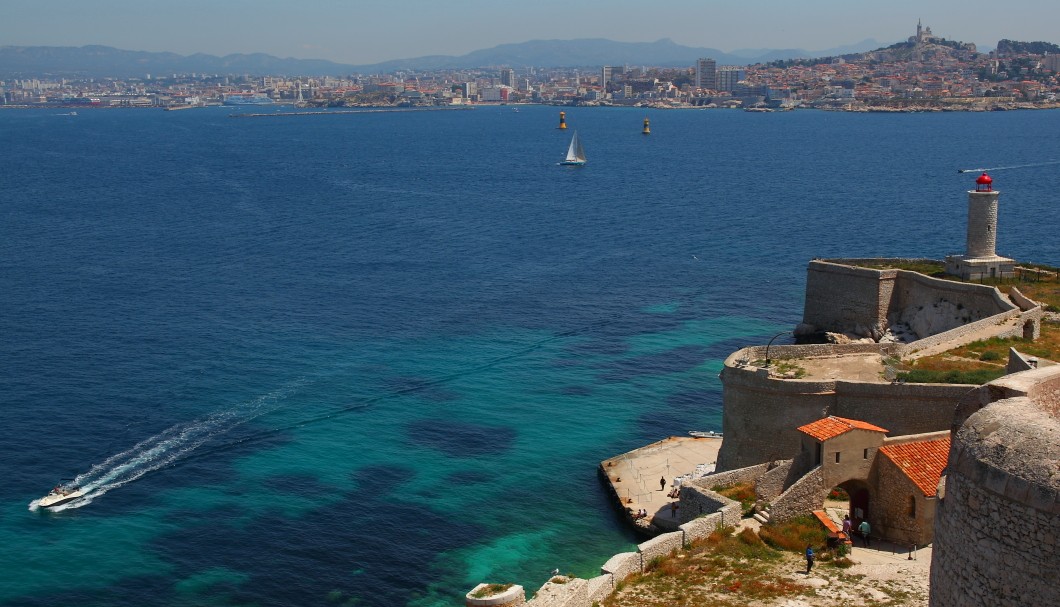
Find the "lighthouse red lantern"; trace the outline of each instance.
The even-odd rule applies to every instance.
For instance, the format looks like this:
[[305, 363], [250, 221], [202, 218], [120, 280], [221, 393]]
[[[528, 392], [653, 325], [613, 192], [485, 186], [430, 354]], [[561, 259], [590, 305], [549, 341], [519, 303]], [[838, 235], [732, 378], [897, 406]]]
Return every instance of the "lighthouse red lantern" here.
[[976, 192], [993, 192], [992, 185], [993, 179], [984, 171], [976, 180]]

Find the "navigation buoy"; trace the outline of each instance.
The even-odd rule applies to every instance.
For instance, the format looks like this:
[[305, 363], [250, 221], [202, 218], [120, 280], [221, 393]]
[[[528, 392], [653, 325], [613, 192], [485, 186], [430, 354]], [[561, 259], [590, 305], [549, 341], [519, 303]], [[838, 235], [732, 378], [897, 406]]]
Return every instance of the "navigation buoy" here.
[[651, 131], [650, 130], [650, 122], [647, 116], [644, 120], [642, 134], [647, 135], [649, 135]]
[[567, 129], [567, 126], [565, 120], [565, 112], [561, 111], [560, 114], [558, 129], [563, 130]]

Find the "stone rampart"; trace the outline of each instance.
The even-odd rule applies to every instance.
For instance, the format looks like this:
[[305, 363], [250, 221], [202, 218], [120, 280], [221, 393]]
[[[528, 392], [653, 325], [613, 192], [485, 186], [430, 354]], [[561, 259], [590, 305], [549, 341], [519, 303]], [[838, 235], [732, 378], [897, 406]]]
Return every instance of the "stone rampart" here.
[[1022, 327], [1015, 324], [1008, 328], [1001, 326], [1006, 323], [1022, 316], [1021, 311], [1013, 306], [1013, 309], [998, 314], [994, 316], [967, 323], [915, 341], [902, 346], [901, 351], [903, 356], [945, 344], [955, 347], [981, 338], [979, 334], [985, 329], [992, 327], [997, 327], [996, 337], [1004, 338], [1022, 336]]
[[904, 435], [938, 431], [949, 428], [952, 421], [954, 410], [959, 399], [975, 386], [955, 384], [872, 383], [849, 381], [836, 381], [836, 406], [828, 414], [851, 419], [863, 420], [887, 429], [889, 435]]
[[[771, 461], [789, 459], [799, 452], [801, 438], [797, 428], [830, 415], [862, 420], [886, 428], [891, 435], [917, 434], [950, 428], [955, 405], [972, 387], [958, 384], [911, 384], [826, 380], [791, 380], [771, 376], [764, 370], [746, 364], [764, 358], [764, 348], [757, 346], [736, 351], [726, 359], [721, 376], [723, 387], [723, 432], [725, 439], [720, 450], [717, 465], [719, 471], [733, 470]], [[779, 346], [770, 348], [770, 359], [779, 360], [809, 356], [834, 355], [895, 352], [896, 345], [852, 344], [848, 345]]]
[[966, 415], [954, 436], [949, 457], [944, 497], [940, 500], [935, 519], [935, 540], [931, 571], [930, 606], [1013, 607], [1020, 605], [1060, 605], [1060, 562], [1056, 557], [1060, 549], [1056, 526], [1060, 514], [1060, 368], [1053, 367], [1014, 374], [984, 385], [963, 402], [959, 415]]
[[921, 340], [975, 322], [1019, 309], [993, 287], [934, 278], [909, 270], [865, 268], [857, 265], [896, 263], [904, 260], [866, 259], [850, 260], [814, 260], [809, 263], [803, 321], [819, 330], [843, 333], [861, 333], [872, 327], [882, 328], [900, 322], [909, 325]]
[[819, 507], [830, 488], [825, 485], [821, 467], [818, 466], [793, 484], [779, 496], [770, 503], [770, 522], [782, 522], [810, 512]]

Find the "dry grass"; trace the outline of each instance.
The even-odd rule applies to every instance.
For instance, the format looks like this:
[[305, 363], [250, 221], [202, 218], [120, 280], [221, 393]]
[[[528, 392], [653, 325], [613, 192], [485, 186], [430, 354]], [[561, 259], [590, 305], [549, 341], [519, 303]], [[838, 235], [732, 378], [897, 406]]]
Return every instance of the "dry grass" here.
[[[652, 559], [645, 573], [628, 577], [604, 603], [604, 607], [648, 607], [706, 605], [730, 606], [768, 604], [779, 599], [811, 596], [814, 590], [791, 576], [802, 569], [801, 555], [808, 543], [820, 550], [826, 542], [826, 533], [816, 519], [805, 518], [787, 523], [763, 528], [760, 534], [747, 527], [736, 533], [730, 528], [719, 530], [671, 556]], [[774, 546], [791, 547], [789, 551]]]
[[748, 515], [752, 510], [757, 499], [753, 483], [738, 483], [738, 484], [727, 486], [719, 486], [711, 487], [713, 491], [728, 498], [741, 503], [742, 511], [744, 516]]

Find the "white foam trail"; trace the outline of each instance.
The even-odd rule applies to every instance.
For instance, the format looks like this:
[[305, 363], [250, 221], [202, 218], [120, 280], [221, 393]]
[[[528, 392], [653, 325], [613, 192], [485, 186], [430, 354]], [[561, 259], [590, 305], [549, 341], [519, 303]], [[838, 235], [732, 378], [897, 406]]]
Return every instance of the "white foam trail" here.
[[[212, 437], [225, 433], [238, 426], [276, 409], [280, 401], [304, 382], [300, 380], [293, 384], [253, 400], [213, 414], [203, 419], [173, 426], [100, 463], [93, 465], [90, 470], [75, 477], [69, 484], [79, 486], [85, 493], [84, 497], [48, 510], [55, 512], [85, 506], [112, 490], [132, 482], [149, 473], [164, 467], [186, 456]], [[36, 511], [39, 507], [39, 498], [29, 503], [29, 510]]]

